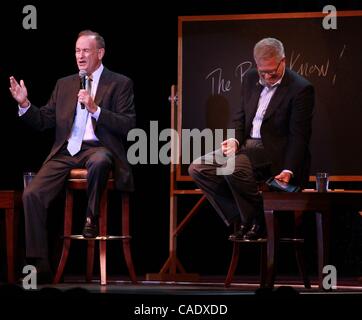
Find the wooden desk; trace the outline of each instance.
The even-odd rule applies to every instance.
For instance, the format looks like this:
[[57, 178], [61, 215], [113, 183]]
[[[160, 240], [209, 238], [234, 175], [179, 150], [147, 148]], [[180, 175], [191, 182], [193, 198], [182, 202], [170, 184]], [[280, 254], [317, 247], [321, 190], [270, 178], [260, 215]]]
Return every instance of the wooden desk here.
[[5, 225], [6, 237], [7, 271], [7, 278], [9, 283], [15, 282], [14, 262], [15, 250], [15, 245], [16, 223], [18, 220], [18, 210], [21, 205], [21, 192], [17, 191], [8, 191], [0, 191], [0, 209], [4, 209], [5, 213]]
[[[328, 262], [328, 250], [330, 222], [330, 217], [331, 209], [337, 207], [342, 207], [352, 209], [361, 210], [362, 206], [362, 190], [350, 191], [329, 192], [325, 193], [311, 192], [289, 193], [267, 192], [263, 193], [265, 214], [268, 230], [275, 230], [271, 224], [275, 223], [273, 211], [309, 211], [316, 214], [316, 226], [318, 253], [318, 280], [319, 288], [323, 290], [323, 268]], [[267, 286], [273, 286], [275, 273], [274, 268], [274, 253], [277, 241], [276, 234], [268, 232], [267, 247], [268, 270], [267, 271]]]

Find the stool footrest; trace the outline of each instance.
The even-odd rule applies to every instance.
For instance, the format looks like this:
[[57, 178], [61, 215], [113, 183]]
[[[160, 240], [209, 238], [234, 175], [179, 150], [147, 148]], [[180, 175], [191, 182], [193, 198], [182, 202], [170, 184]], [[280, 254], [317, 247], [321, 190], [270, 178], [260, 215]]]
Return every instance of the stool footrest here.
[[98, 236], [94, 238], [86, 238], [82, 235], [71, 235], [69, 236], [63, 236], [63, 238], [71, 239], [76, 240], [120, 240], [131, 239], [132, 237], [128, 235], [129, 236], [114, 236], [110, 235], [104, 236]]
[[302, 238], [280, 238], [280, 241], [283, 242], [301, 243], [304, 243], [304, 239]]
[[[233, 242], [242, 243], [266, 243], [267, 241], [267, 239], [263, 238], [259, 239], [253, 240], [242, 240], [244, 239], [237, 240], [233, 239], [229, 239], [229, 241]], [[303, 243], [304, 241], [304, 239], [302, 238], [280, 238], [279, 240], [282, 242], [300, 243]]]
[[263, 238], [259, 238], [261, 239], [251, 240], [235, 239], [230, 239], [228, 240], [232, 242], [243, 243], [266, 243], [267, 241], [267, 239]]

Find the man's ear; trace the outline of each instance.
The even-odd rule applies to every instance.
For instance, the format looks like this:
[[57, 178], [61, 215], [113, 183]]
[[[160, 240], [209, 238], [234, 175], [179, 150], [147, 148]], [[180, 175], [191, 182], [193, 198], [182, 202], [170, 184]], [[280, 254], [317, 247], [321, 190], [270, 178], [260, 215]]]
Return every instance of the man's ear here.
[[99, 50], [98, 48], [98, 56], [99, 60], [102, 60], [104, 56], [105, 52], [105, 49], [104, 48], [100, 48]]

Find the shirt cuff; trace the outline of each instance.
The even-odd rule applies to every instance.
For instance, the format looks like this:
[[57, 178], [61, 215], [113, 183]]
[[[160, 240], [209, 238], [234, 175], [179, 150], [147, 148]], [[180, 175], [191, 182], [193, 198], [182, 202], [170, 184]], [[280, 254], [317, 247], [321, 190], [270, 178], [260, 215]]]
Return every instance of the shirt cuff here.
[[237, 139], [233, 138], [229, 138], [228, 140], [232, 140], [236, 142], [238, 147], [239, 147], [239, 141]]
[[289, 170], [285, 169], [281, 171], [283, 172], [290, 173], [292, 176], [293, 178], [293, 172]]
[[25, 114], [30, 107], [32, 105], [29, 103], [28, 107], [22, 108], [24, 107], [20, 107], [18, 104], [18, 110], [19, 108], [18, 112], [18, 115], [21, 116]]
[[97, 107], [97, 110], [92, 114], [91, 115], [97, 122], [101, 111], [101, 109], [98, 105]]

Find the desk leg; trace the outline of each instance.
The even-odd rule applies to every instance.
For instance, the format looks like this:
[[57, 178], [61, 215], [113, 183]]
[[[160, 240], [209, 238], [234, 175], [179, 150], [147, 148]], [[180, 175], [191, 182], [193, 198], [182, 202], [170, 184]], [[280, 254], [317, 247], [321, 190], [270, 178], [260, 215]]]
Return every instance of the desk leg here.
[[276, 243], [278, 242], [279, 238], [278, 226], [277, 224], [276, 217], [273, 210], [265, 210], [264, 213], [266, 223], [267, 235], [267, 253], [266, 251], [267, 256], [266, 277], [266, 286], [270, 288], [274, 288], [275, 274], [275, 259], [277, 252]]
[[328, 212], [316, 212], [316, 219], [317, 237], [318, 259], [318, 281], [319, 289], [323, 291], [323, 267], [327, 264], [328, 250], [329, 228], [329, 219]]
[[14, 249], [15, 227], [15, 218], [16, 210], [12, 209], [6, 209], [5, 211], [6, 229], [6, 240], [7, 262], [7, 274], [8, 282], [10, 283], [14, 283], [15, 281], [14, 266]]

